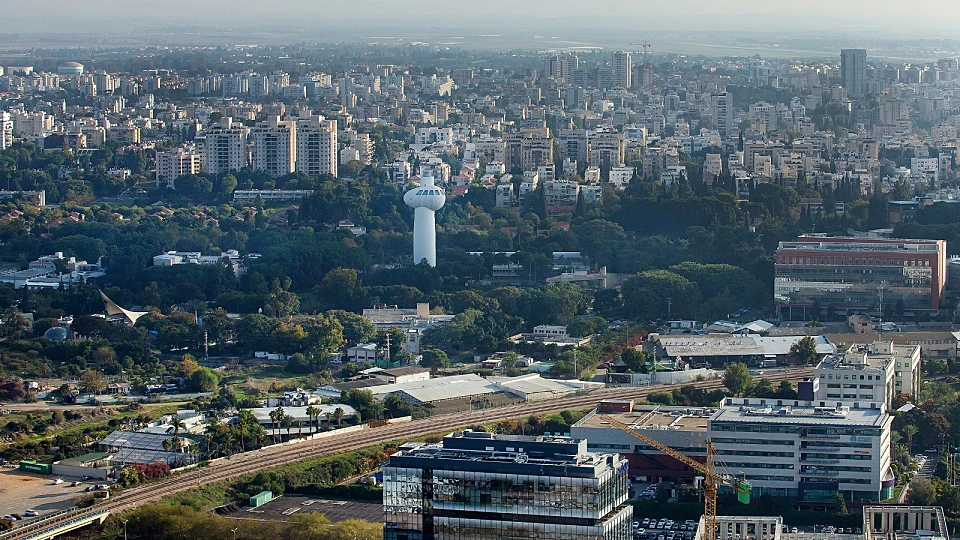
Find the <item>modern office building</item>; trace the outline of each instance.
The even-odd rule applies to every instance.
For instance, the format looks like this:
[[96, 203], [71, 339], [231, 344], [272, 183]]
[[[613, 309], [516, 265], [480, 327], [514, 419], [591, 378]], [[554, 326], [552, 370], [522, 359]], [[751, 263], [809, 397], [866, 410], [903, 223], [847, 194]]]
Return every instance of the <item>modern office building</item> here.
[[[814, 400], [853, 402], [881, 402], [887, 410], [891, 410], [896, 390], [894, 362], [892, 355], [869, 354], [869, 347], [855, 346], [847, 352], [825, 357], [816, 367], [815, 376], [818, 380], [818, 384], [814, 385]], [[891, 345], [886, 343], [877, 346]]]
[[297, 157], [297, 127], [295, 121], [281, 121], [279, 116], [269, 116], [266, 121], [260, 123], [250, 131], [250, 138], [252, 142], [252, 169], [268, 171], [279, 177], [294, 173]]
[[632, 405], [616, 409], [605, 402], [570, 428], [572, 437], [586, 439], [589, 451], [618, 452], [628, 461], [630, 474], [651, 482], [668, 481], [692, 485], [698, 473], [633, 436], [610, 425], [601, 415], [608, 414], [633, 429], [698, 461], [706, 460], [705, 440], [709, 439], [716, 448], [720, 472], [745, 476], [753, 487], [753, 496], [789, 497], [806, 506], [832, 508], [838, 491], [851, 503], [875, 502], [891, 497], [894, 483], [889, 454], [891, 417], [882, 403], [856, 399], [788, 400], [761, 398], [725, 398], [719, 408]]
[[156, 153], [156, 177], [158, 184], [165, 184], [171, 188], [175, 179], [181, 176], [200, 173], [202, 166], [202, 155], [193, 148], [177, 148], [170, 151], [161, 151]]
[[846, 352], [825, 357], [818, 365], [815, 371], [815, 376], [818, 380], [814, 400], [856, 402], [860, 401], [884, 403], [888, 410], [892, 410], [894, 397], [899, 393], [912, 395], [919, 389], [921, 378], [920, 362], [921, 350], [919, 345], [900, 345], [884, 341], [879, 341], [869, 344], [853, 344]]
[[248, 157], [247, 142], [248, 129], [242, 124], [234, 124], [231, 117], [222, 118], [219, 124], [209, 130], [205, 136], [204, 167], [205, 172], [216, 175], [238, 170], [246, 166]]
[[781, 313], [789, 319], [796, 315], [815, 319], [816, 314], [807, 313], [806, 309], [816, 304], [823, 308], [866, 310], [880, 308], [880, 291], [882, 287], [884, 311], [900, 306], [905, 310], [937, 310], [943, 295], [946, 282], [946, 242], [942, 240], [869, 239], [855, 238], [811, 237], [803, 236], [792, 242], [781, 242], [776, 253], [775, 300]]
[[438, 444], [406, 443], [392, 456], [384, 469], [385, 540], [482, 539], [516, 538], [562, 540], [628, 540], [632, 538], [632, 506], [627, 505], [629, 483], [627, 461], [615, 453], [588, 453], [586, 441], [566, 437], [497, 435], [483, 432], [464, 431], [448, 435]]
[[847, 91], [848, 97], [862, 97], [866, 91], [866, 49], [843, 49], [841, 52], [841, 84]]
[[296, 149], [296, 170], [311, 176], [318, 176], [324, 174], [337, 175], [337, 120], [327, 120], [320, 116], [312, 116], [297, 122]]
[[633, 69], [632, 56], [630, 53], [622, 51], [613, 52], [612, 64], [613, 72], [613, 79], [612, 81], [613, 87], [628, 89], [632, 87], [632, 79]]
[[881, 403], [864, 401], [852, 403], [835, 400], [802, 401], [755, 398], [724, 398], [719, 409], [709, 420], [709, 437], [726, 464], [728, 472], [744, 474], [753, 487], [753, 495], [758, 497], [766, 495], [795, 498], [803, 504], [833, 506], [838, 491], [851, 503], [874, 502], [891, 498], [895, 481], [890, 465], [890, 438], [892, 418]]

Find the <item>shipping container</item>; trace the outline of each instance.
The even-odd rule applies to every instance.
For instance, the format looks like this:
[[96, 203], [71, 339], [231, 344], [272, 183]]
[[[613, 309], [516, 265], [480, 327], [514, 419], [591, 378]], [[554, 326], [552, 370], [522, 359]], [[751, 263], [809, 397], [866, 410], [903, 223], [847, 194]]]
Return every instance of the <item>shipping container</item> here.
[[43, 474], [51, 474], [51, 464], [47, 463], [40, 463], [29, 460], [22, 460], [19, 464], [19, 468], [21, 471], [38, 473]]
[[251, 507], [255, 508], [263, 505], [272, 500], [273, 496], [271, 491], [264, 491], [254, 496], [250, 497], [249, 503]]

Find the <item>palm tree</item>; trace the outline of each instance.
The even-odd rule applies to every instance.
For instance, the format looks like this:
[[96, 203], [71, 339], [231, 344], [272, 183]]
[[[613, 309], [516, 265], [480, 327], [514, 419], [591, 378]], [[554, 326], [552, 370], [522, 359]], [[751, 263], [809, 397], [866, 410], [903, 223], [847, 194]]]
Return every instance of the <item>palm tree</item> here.
[[[311, 405], [306, 408], [306, 412], [310, 420], [311, 433], [312, 432], [313, 424], [315, 419], [318, 421], [320, 414], [320, 409], [312, 405]], [[317, 431], [319, 431], [319, 426], [317, 426]]]
[[274, 443], [276, 443], [276, 436], [279, 422], [281, 421], [285, 413], [282, 407], [278, 407], [278, 408], [270, 412], [269, 415], [272, 422], [271, 427]]
[[284, 414], [281, 419], [282, 425], [286, 430], [288, 438], [288, 442], [290, 439], [290, 430], [294, 422], [294, 416]]
[[324, 415], [325, 419], [327, 428], [328, 430], [332, 428], [332, 422], [331, 420], [334, 414], [328, 411], [324, 413]]
[[[367, 412], [373, 414], [373, 420], [380, 420], [385, 410], [384, 404], [378, 401], [373, 401], [367, 409]], [[368, 421], [371, 419], [367, 419]]]
[[241, 451], [245, 453], [245, 445], [244, 436], [248, 428], [248, 426], [255, 425], [259, 426], [259, 424], [251, 411], [242, 408], [238, 413], [238, 417], [237, 424], [239, 427], [241, 447]]
[[343, 426], [342, 425], [342, 420], [344, 416], [345, 413], [343, 409], [339, 407], [337, 407], [334, 412], [334, 416], [337, 422], [337, 425], [338, 429]]
[[164, 450], [168, 455], [167, 456], [167, 462], [169, 462], [169, 454], [172, 447], [171, 441], [169, 439], [165, 439], [162, 441], [162, 445]]
[[919, 431], [915, 425], [911, 424], [906, 424], [902, 430], [904, 434], [908, 439], [908, 448], [910, 452], [913, 452], [912, 440], [914, 435]]
[[173, 447], [179, 451], [181, 446], [181, 440], [179, 437], [179, 433], [181, 429], [185, 430], [187, 427], [183, 420], [176, 415], [171, 418], [170, 425], [166, 430], [168, 433], [173, 432], [174, 435], [171, 441]]

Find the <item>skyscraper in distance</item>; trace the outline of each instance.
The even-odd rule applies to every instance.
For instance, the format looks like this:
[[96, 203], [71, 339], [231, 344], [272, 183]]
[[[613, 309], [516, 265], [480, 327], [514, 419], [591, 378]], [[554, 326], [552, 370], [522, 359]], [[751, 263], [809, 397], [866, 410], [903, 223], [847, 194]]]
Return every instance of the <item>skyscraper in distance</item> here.
[[613, 68], [613, 78], [612, 83], [613, 87], [631, 88], [632, 84], [632, 75], [633, 67], [631, 54], [623, 51], [618, 51], [613, 54], [612, 70]]
[[443, 189], [435, 185], [433, 177], [422, 177], [420, 186], [408, 191], [404, 196], [404, 203], [415, 209], [414, 228], [413, 234], [414, 238], [413, 249], [414, 263], [418, 264], [425, 260], [432, 267], [436, 267], [436, 231], [435, 212], [445, 204], [445, 195]]
[[862, 97], [866, 92], [866, 49], [841, 49], [841, 84], [847, 91], [848, 96], [853, 97]]

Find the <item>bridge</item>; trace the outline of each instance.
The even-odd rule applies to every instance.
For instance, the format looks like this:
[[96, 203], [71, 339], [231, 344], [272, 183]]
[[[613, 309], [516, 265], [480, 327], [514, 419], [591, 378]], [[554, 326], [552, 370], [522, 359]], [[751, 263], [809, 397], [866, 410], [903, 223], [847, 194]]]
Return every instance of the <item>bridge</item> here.
[[0, 534], [0, 540], [44, 540], [51, 539], [57, 536], [96, 523], [101, 525], [110, 513], [108, 509], [82, 509], [75, 506], [10, 530]]

